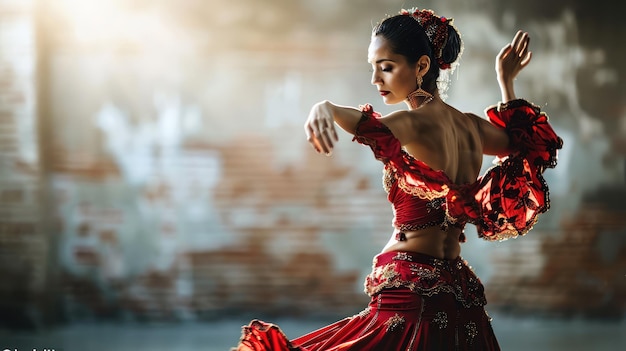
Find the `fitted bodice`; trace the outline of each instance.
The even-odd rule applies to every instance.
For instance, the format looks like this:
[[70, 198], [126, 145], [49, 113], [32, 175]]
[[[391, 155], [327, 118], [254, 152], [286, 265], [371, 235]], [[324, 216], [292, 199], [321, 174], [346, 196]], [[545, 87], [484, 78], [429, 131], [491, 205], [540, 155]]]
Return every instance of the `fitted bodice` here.
[[548, 188], [542, 176], [544, 168], [556, 166], [557, 150], [562, 147], [562, 141], [547, 122], [547, 116], [536, 107], [523, 100], [514, 100], [516, 102], [488, 109], [487, 113], [493, 124], [504, 129], [510, 138], [515, 151], [507, 157], [498, 159], [499, 163], [472, 183], [457, 185], [441, 170], [436, 170], [407, 153], [388, 127], [379, 120], [380, 115], [369, 105], [362, 106], [363, 115], [356, 128], [354, 140], [371, 148], [376, 158], [384, 164], [383, 184], [394, 212], [393, 226], [400, 231], [417, 230], [431, 226], [440, 225], [444, 230], [450, 225], [462, 227], [468, 222], [475, 224], [481, 237], [490, 240], [501, 240], [524, 234], [530, 230], [536, 221], [538, 214], [545, 212], [549, 207]]

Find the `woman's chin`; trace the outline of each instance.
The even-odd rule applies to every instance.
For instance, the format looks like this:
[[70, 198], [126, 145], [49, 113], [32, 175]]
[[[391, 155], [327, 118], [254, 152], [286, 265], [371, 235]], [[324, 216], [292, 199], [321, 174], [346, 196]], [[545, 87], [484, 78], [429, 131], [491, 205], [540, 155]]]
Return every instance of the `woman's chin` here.
[[383, 103], [386, 105], [394, 105], [399, 103], [403, 101], [395, 101], [398, 99], [393, 99], [392, 97], [384, 96], [382, 96]]

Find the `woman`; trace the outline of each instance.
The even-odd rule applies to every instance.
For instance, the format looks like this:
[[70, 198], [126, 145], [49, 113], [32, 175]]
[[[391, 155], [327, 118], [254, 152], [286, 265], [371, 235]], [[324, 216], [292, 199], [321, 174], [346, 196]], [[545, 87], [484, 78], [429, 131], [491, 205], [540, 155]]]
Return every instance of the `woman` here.
[[[411, 9], [384, 20], [374, 28], [367, 57], [373, 68], [372, 80], [386, 104], [405, 102], [408, 109], [380, 117], [368, 104], [358, 109], [322, 102], [313, 107], [305, 124], [307, 138], [318, 152], [330, 155], [338, 138], [335, 124], [354, 136], [354, 140], [371, 148], [376, 158], [384, 164], [384, 186], [394, 210], [394, 231], [382, 252], [374, 258], [373, 271], [366, 279], [365, 290], [372, 298], [369, 307], [359, 314], [345, 319], [296, 339], [289, 341], [277, 326], [256, 320], [244, 328], [238, 350], [500, 350], [484, 308], [486, 303], [483, 286], [460, 256], [460, 243], [465, 240], [463, 229], [467, 222], [476, 225], [480, 236], [489, 240], [500, 240], [525, 234], [549, 206], [548, 189], [542, 175], [545, 168], [554, 167], [562, 141], [554, 132], [538, 107], [515, 97], [512, 80], [531, 61], [528, 33], [518, 32], [511, 43], [504, 47], [496, 58], [496, 70], [503, 103], [486, 110], [491, 123], [473, 114], [459, 112], [441, 99], [437, 86], [440, 71], [448, 70], [455, 65], [462, 48], [459, 34], [449, 19], [439, 17], [429, 10]], [[498, 155], [499, 165], [478, 178], [483, 154]]]

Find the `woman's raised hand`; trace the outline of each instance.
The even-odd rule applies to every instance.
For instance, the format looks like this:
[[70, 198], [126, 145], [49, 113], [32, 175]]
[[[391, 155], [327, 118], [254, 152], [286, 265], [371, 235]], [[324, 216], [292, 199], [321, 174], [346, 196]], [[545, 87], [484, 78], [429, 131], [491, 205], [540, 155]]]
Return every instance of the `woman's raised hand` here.
[[338, 141], [338, 135], [335, 127], [333, 115], [332, 106], [329, 102], [326, 101], [315, 104], [312, 108], [306, 121], [304, 127], [307, 139], [318, 153], [323, 153], [330, 156], [334, 147], [334, 143]]
[[513, 88], [513, 81], [521, 70], [529, 64], [533, 53], [529, 49], [529, 43], [530, 39], [529, 34], [520, 30], [516, 34], [512, 42], [503, 47], [496, 58], [496, 68], [498, 82], [502, 90], [503, 102], [515, 99]]

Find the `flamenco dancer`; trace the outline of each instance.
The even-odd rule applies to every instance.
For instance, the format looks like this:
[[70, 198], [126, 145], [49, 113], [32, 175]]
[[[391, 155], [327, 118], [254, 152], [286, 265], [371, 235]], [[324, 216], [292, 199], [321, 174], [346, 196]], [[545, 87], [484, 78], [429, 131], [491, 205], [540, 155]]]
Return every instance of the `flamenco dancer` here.
[[[408, 108], [381, 117], [369, 104], [356, 108], [339, 106], [327, 101], [314, 105], [305, 124], [307, 139], [318, 152], [330, 155], [338, 138], [335, 125], [354, 135], [354, 140], [371, 148], [376, 159], [384, 164], [383, 185], [393, 209], [393, 233], [381, 253], [373, 258], [373, 271], [366, 278], [365, 291], [371, 298], [369, 306], [362, 312], [290, 341], [276, 325], [257, 320], [244, 327], [237, 351], [261, 351], [464, 350], [500, 350], [484, 307], [486, 303], [483, 284], [460, 256], [460, 243], [465, 241], [463, 230], [467, 223], [475, 225], [480, 237], [489, 240], [501, 240], [526, 234], [549, 207], [549, 191], [542, 174], [546, 168], [555, 168], [562, 141], [548, 123], [548, 117], [536, 106], [515, 96], [513, 83], [516, 76], [531, 60], [528, 34], [520, 30], [496, 57], [497, 77], [503, 100], [486, 111], [489, 121], [471, 113], [463, 113], [442, 101], [440, 87], [448, 82], [439, 75], [455, 67], [462, 49], [460, 36], [451, 19], [437, 16], [433, 11], [414, 8], [385, 19], [373, 29], [367, 57], [373, 68], [371, 82], [378, 90], [385, 104], [405, 103]], [[498, 164], [479, 177], [483, 154], [497, 156]]]

